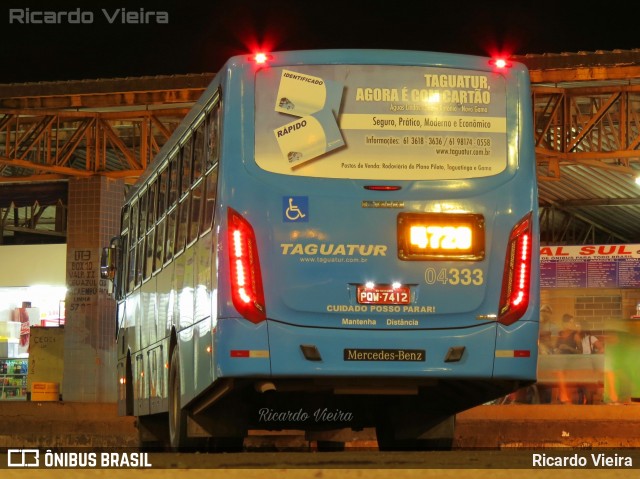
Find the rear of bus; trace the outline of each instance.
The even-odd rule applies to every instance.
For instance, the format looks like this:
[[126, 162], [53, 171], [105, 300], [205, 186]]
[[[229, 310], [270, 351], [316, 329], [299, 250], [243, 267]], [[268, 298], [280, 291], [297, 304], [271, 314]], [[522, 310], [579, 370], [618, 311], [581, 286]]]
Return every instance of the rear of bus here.
[[[499, 68], [487, 58], [419, 52], [370, 51], [276, 52], [260, 65], [238, 56], [227, 65], [230, 79], [226, 83], [219, 204], [221, 229], [219, 308], [215, 348], [218, 377], [245, 380], [268, 399], [256, 401], [252, 427], [287, 426], [321, 427], [323, 410], [334, 412], [332, 425], [408, 429], [431, 418], [444, 418], [535, 381], [538, 331], [538, 245], [537, 198], [528, 74], [521, 64]], [[237, 112], [228, 106], [240, 102]]]

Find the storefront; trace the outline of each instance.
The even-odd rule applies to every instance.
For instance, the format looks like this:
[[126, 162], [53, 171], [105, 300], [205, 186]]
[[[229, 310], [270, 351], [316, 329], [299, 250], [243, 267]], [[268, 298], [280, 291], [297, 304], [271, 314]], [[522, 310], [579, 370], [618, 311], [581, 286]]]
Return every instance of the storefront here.
[[[62, 335], [65, 320], [66, 270], [66, 245], [52, 245], [0, 246], [0, 325], [0, 400], [25, 400], [30, 394], [30, 372], [35, 372], [34, 362], [41, 349], [47, 348], [61, 358]], [[45, 361], [50, 364], [56, 364], [55, 358], [49, 358]], [[50, 376], [58, 376], [57, 370], [49, 373]], [[53, 328], [57, 331], [42, 331], [46, 328]]]

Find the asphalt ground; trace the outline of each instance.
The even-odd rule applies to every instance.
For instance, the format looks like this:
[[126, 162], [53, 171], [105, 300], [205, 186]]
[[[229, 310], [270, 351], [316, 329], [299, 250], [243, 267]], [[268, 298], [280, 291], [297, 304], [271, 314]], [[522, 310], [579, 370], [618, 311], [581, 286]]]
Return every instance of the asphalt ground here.
[[[34, 469], [6, 467], [9, 448], [34, 448], [40, 450], [40, 457], [47, 451], [66, 450], [81, 447], [99, 454], [105, 448], [136, 448], [138, 436], [134, 418], [117, 416], [115, 404], [10, 401], [0, 403], [0, 475], [5, 479], [38, 477], [68, 479], [93, 478], [147, 478], [162, 479], [191, 478], [258, 479], [277, 476], [286, 479], [362, 479], [473, 478], [511, 479], [515, 476], [524, 479], [574, 478], [579, 473], [581, 478], [613, 479], [637, 477], [640, 464], [640, 406], [632, 404], [611, 406], [563, 405], [490, 405], [477, 407], [458, 415], [454, 451], [417, 453], [382, 453], [375, 450], [375, 443], [370, 436], [356, 439], [342, 452], [319, 453], [312, 450], [301, 452], [286, 450], [287, 445], [302, 447], [301, 436], [288, 431], [270, 436], [259, 431], [253, 432], [244, 445], [253, 445], [253, 451], [226, 455], [162, 453], [150, 456], [152, 468], [78, 468]], [[609, 457], [633, 456], [633, 467], [531, 467], [533, 454], [590, 458], [592, 454], [603, 454]], [[285, 447], [284, 451], [255, 452], [270, 442]]]
[[[457, 415], [454, 449], [488, 449], [561, 447], [586, 448], [640, 448], [640, 402], [624, 405], [534, 405], [520, 404], [479, 406]], [[135, 417], [118, 417], [116, 404], [66, 402], [62, 401], [40, 402], [16, 401], [0, 401], [0, 448], [17, 447], [82, 447], [87, 446], [99, 448], [120, 447], [137, 447], [138, 439]], [[308, 445], [299, 431], [284, 431], [276, 434], [253, 430], [244, 445], [253, 450], [268, 446], [302, 448]], [[376, 449], [375, 437], [369, 429], [347, 442], [347, 448]]]

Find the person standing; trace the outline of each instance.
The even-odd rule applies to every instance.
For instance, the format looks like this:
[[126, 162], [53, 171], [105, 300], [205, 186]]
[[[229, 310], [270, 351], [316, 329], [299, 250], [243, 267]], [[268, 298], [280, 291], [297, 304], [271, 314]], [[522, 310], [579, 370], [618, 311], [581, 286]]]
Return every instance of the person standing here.
[[540, 354], [553, 354], [554, 350], [556, 347], [558, 333], [558, 329], [552, 318], [553, 311], [550, 305], [543, 305], [540, 310], [540, 331], [539, 336]]
[[[577, 322], [577, 327], [575, 335], [575, 339], [579, 352], [583, 355], [602, 354], [604, 351], [603, 345], [599, 338], [591, 333], [585, 321]], [[578, 404], [593, 404], [593, 400], [595, 393], [595, 388], [591, 382], [579, 384], [577, 391], [578, 399]], [[592, 377], [593, 382], [597, 384], [599, 377], [604, 372], [597, 367], [596, 356], [591, 359]]]
[[[562, 322], [561, 329], [558, 336], [557, 346], [554, 351], [559, 354], [578, 354], [578, 346], [576, 342], [576, 328], [573, 315], [567, 313], [562, 316]], [[572, 404], [572, 393], [569, 389], [566, 378], [565, 371], [570, 370], [573, 362], [566, 357], [560, 364], [558, 375], [558, 385], [559, 391], [558, 400], [563, 404]]]
[[585, 326], [587, 326], [585, 322], [581, 322], [577, 325], [578, 327], [576, 333], [576, 342], [580, 352], [583, 354], [599, 354], [604, 352], [604, 348], [602, 343], [598, 337], [592, 334], [590, 330]]
[[561, 354], [576, 354], [580, 352], [576, 339], [577, 328], [574, 319], [573, 315], [567, 313], [562, 316], [562, 328], [559, 333], [556, 351]]
[[[550, 305], [546, 304], [541, 306], [540, 313], [539, 352], [540, 356], [546, 356], [539, 358], [539, 367], [548, 367], [548, 355], [552, 355], [556, 346], [558, 335], [558, 328], [553, 319], [553, 310]], [[551, 403], [553, 395], [553, 387], [548, 384], [538, 383], [536, 386], [538, 390], [538, 395], [540, 403]]]

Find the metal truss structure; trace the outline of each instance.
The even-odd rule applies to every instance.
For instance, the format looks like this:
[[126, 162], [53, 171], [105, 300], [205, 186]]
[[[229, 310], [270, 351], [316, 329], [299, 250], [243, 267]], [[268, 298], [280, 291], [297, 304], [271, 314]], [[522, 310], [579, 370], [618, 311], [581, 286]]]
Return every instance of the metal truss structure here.
[[[555, 244], [609, 243], [638, 241], [636, 228], [623, 232], [619, 226], [613, 228], [595, 214], [610, 214], [614, 209], [619, 216], [627, 209], [627, 214], [618, 220], [621, 227], [626, 222], [633, 224], [632, 216], [637, 214], [640, 203], [635, 180], [640, 173], [640, 85], [611, 83], [606, 85], [571, 87], [535, 85], [533, 95], [537, 166], [541, 197], [541, 224], [549, 242]], [[590, 214], [585, 214], [585, 208], [590, 208]], [[554, 186], [547, 182], [558, 182]]]
[[[0, 183], [24, 181], [28, 182], [57, 180], [98, 174], [118, 178], [125, 178], [132, 183], [141, 174], [203, 91], [211, 76], [184, 76], [181, 84], [172, 76], [164, 83], [162, 78], [138, 79], [113, 81], [69, 82], [67, 93], [57, 93], [59, 83], [36, 85], [30, 92], [27, 86], [11, 91], [10, 85], [4, 89], [6, 95], [24, 95], [3, 98], [0, 87]], [[117, 91], [104, 91], [110, 88]]]
[[[132, 184], [144, 171], [211, 80], [212, 75], [187, 75], [180, 77], [162, 77], [0, 86], [0, 245], [6, 237], [13, 241], [52, 242], [64, 238], [66, 230], [66, 189], [50, 188], [51, 183], [65, 181], [70, 178], [100, 175], [122, 179]], [[31, 191], [27, 198], [20, 192]]]
[[640, 200], [636, 179], [640, 173], [640, 51], [625, 51], [561, 54], [529, 55], [517, 58], [529, 67], [533, 93], [533, 110], [540, 205], [541, 241], [548, 244], [618, 243], [640, 242]]
[[540, 181], [560, 179], [562, 166], [577, 165], [588, 167], [608, 169], [634, 178], [639, 173], [640, 149], [640, 69], [637, 69], [637, 84], [622, 84], [614, 82], [589, 86], [558, 85], [552, 86], [534, 85], [533, 96], [536, 146], [536, 154]]

